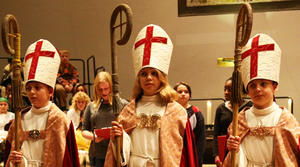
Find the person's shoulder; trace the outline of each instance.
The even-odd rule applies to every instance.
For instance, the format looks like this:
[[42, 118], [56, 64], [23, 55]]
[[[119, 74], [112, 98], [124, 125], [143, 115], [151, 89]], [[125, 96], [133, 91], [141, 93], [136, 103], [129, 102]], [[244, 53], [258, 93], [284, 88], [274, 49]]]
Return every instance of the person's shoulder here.
[[70, 68], [77, 70], [76, 66], [69, 62], [69, 64], [68, 64]]
[[10, 117], [14, 117], [15, 115], [15, 114], [11, 112], [7, 112], [7, 113]]
[[171, 107], [176, 107], [179, 108], [177, 107], [182, 108], [184, 109], [184, 107], [182, 105], [175, 101], [172, 101], [166, 104], [168, 105], [166, 106]]
[[86, 110], [85, 111], [91, 110], [89, 109], [94, 106], [94, 101], [93, 103], [92, 101], [88, 103], [86, 107]]
[[66, 114], [61, 110], [53, 103], [52, 102], [49, 113], [47, 123], [48, 124], [50, 129], [54, 130], [55, 129], [65, 130], [65, 131], [69, 130], [71, 124], [71, 120], [67, 118], [67, 114]]
[[60, 108], [55, 105], [57, 104], [52, 103], [51, 107], [50, 108], [49, 117], [51, 114], [51, 116], [56, 118], [58, 120], [67, 120], [67, 116]]
[[194, 113], [197, 113], [202, 111], [196, 106], [192, 105], [191, 107]]
[[186, 110], [182, 105], [175, 101], [172, 101], [168, 103], [167, 106], [167, 110], [179, 112], [181, 112], [185, 114], [186, 114]]
[[130, 100], [128, 103], [128, 101], [125, 103], [121, 113], [123, 112], [124, 114], [125, 112], [128, 113], [129, 112], [130, 113], [134, 112], [136, 107], [136, 102], [133, 98], [133, 100]]
[[282, 109], [281, 116], [281, 117], [289, 119], [291, 118], [295, 118], [295, 116], [289, 111], [288, 110], [288, 109], [283, 106], [280, 106], [281, 111]]
[[216, 115], [220, 114], [224, 112], [230, 111], [226, 106], [224, 101], [223, 103], [219, 104], [217, 108], [216, 109]]
[[72, 108], [67, 111], [67, 116], [70, 116], [74, 114], [75, 112], [76, 111]]
[[219, 104], [217, 108], [218, 109], [225, 108], [225, 102], [224, 102], [220, 104]]

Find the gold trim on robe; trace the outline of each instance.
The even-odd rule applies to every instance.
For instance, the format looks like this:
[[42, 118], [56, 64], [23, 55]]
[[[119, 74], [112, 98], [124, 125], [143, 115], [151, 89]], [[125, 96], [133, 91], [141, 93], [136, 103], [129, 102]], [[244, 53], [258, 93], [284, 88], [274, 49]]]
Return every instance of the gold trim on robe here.
[[[172, 102], [167, 104], [166, 110], [163, 116], [159, 119], [158, 123], [160, 127], [160, 146], [159, 144], [160, 150], [160, 166], [175, 166], [180, 166], [183, 144], [184, 135], [186, 128], [187, 118], [187, 114], [185, 109], [181, 105], [176, 102]], [[117, 120], [122, 124], [125, 131], [130, 135], [133, 129], [137, 127], [140, 121], [136, 113], [136, 104], [134, 99], [129, 104], [124, 107]], [[116, 161], [113, 155], [112, 141], [110, 141], [106, 157], [105, 163], [105, 167], [116, 167], [115, 161]]]
[[[66, 137], [69, 129], [70, 121], [66, 118], [66, 114], [65, 114], [54, 104], [52, 104], [50, 108], [50, 109], [46, 126], [45, 130], [42, 130], [41, 136], [43, 137], [40, 137], [45, 139], [44, 145], [43, 166], [44, 167], [51, 167], [55, 166], [58, 167], [62, 167], [65, 153], [66, 143]], [[14, 150], [15, 141], [14, 140], [14, 122], [13, 122], [9, 130], [9, 135], [8, 133], [7, 139], [11, 144], [11, 150]], [[28, 137], [28, 131], [24, 132], [20, 124], [20, 144], [21, 146], [25, 139], [26, 140], [35, 140]], [[29, 111], [31, 109], [29, 108], [26, 109], [22, 111], [22, 115], [23, 114]]]
[[[300, 128], [299, 123], [293, 115], [285, 109], [281, 108], [283, 111], [276, 126], [269, 128], [259, 129], [252, 129], [248, 127], [247, 122], [245, 115], [245, 111], [240, 112], [238, 116], [238, 134], [241, 138], [241, 144], [245, 136], [256, 133], [260, 136], [263, 135], [274, 136], [274, 147], [273, 152], [274, 150], [275, 167], [298, 167], [300, 163], [300, 153], [298, 145], [300, 144], [298, 142], [300, 134]], [[229, 152], [226, 157], [224, 161], [223, 167], [231, 167], [231, 153]], [[228, 133], [232, 135], [232, 123], [228, 129]]]

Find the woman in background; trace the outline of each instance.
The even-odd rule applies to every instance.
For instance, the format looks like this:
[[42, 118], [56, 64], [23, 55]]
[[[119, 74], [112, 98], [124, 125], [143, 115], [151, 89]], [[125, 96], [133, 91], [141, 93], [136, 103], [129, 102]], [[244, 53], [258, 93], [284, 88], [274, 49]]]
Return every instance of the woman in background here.
[[77, 129], [79, 125], [82, 121], [81, 120], [84, 113], [84, 111], [87, 105], [90, 101], [90, 99], [88, 95], [86, 93], [82, 92], [78, 92], [73, 96], [72, 101], [72, 105], [67, 113], [67, 117], [71, 120], [72, 120], [74, 127], [74, 129]]
[[[85, 111], [83, 123], [82, 134], [88, 140], [92, 141], [90, 145], [89, 152], [90, 162], [92, 167], [100, 167], [104, 166], [105, 158], [109, 141], [99, 136], [94, 133], [94, 129], [99, 129], [111, 126], [111, 122], [116, 119], [115, 115], [112, 108], [112, 80], [111, 76], [108, 72], [102, 71], [97, 74], [94, 83], [94, 101], [89, 103]], [[124, 100], [121, 100], [121, 103], [124, 105], [128, 102]]]
[[72, 120], [74, 127], [75, 130], [76, 128], [75, 136], [78, 149], [79, 155], [80, 164], [83, 165], [89, 163], [88, 152], [90, 145], [90, 140], [88, 140], [82, 136], [82, 125], [84, 113], [86, 106], [90, 103], [90, 99], [88, 95], [84, 92], [83, 91], [79, 91], [73, 96], [72, 101], [72, 107], [71, 105], [69, 112], [68, 110], [67, 117], [71, 120]]

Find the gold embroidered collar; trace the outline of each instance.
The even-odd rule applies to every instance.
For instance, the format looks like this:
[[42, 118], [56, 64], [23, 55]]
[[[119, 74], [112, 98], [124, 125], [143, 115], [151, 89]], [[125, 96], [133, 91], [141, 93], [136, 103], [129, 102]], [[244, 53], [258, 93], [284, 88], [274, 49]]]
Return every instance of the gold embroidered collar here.
[[138, 128], [151, 128], [155, 129], [160, 128], [160, 124], [161, 116], [157, 114], [151, 115], [147, 115], [143, 113], [142, 113], [136, 118], [138, 118], [137, 125]]

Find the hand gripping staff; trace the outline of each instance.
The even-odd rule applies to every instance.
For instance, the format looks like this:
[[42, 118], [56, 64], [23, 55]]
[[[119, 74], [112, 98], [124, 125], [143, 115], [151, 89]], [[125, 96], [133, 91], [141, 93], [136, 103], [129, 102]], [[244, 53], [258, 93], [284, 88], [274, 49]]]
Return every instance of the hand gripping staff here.
[[[232, 99], [231, 103], [233, 107], [233, 121], [232, 119], [233, 136], [237, 136], [238, 134], [238, 116], [239, 106], [242, 102], [242, 98], [241, 94], [243, 83], [242, 85], [240, 68], [241, 60], [241, 52], [243, 47], [245, 46], [249, 39], [251, 33], [252, 27], [252, 23], [253, 17], [251, 5], [249, 3], [245, 2], [242, 6], [239, 12], [238, 19], [237, 17], [236, 32], [235, 48], [234, 63], [234, 71], [232, 75], [232, 82], [233, 88], [232, 95]], [[235, 150], [232, 150], [231, 153], [232, 157], [231, 161], [232, 167], [236, 167], [237, 165], [237, 158]]]
[[[110, 24], [110, 33], [111, 43], [112, 75], [112, 79], [113, 87], [112, 85], [113, 97], [113, 101], [112, 103], [113, 111], [116, 116], [117, 117], [121, 111], [121, 102], [119, 92], [119, 88], [118, 67], [118, 63], [115, 48], [115, 41], [114, 34], [116, 29], [120, 29], [120, 38], [116, 43], [119, 45], [125, 45], [128, 41], [130, 37], [132, 29], [132, 13], [131, 9], [128, 5], [124, 4], [122, 4], [115, 8], [115, 9], [112, 14]], [[121, 145], [120, 137], [116, 137], [117, 153], [117, 167], [121, 166], [120, 158], [121, 158], [120, 150], [121, 151], [120, 145]], [[123, 17], [122, 16], [124, 12], [126, 17], [126, 22], [122, 22]], [[116, 20], [119, 15], [119, 17], [120, 21], [118, 25], [116, 25]], [[125, 32], [122, 31], [122, 26], [125, 26]]]
[[[13, 55], [12, 66], [11, 66], [13, 74], [12, 79], [12, 104], [13, 110], [15, 113], [15, 122], [14, 120], [15, 132], [14, 136], [15, 138], [15, 149], [16, 151], [20, 151], [20, 143], [19, 139], [20, 123], [21, 115], [20, 111], [22, 108], [22, 103], [21, 91], [22, 87], [21, 82], [22, 82], [21, 75], [21, 69], [22, 65], [20, 57], [20, 53], [21, 37], [18, 24], [16, 19], [13, 15], [9, 14], [7, 14], [4, 18], [2, 26], [2, 40], [3, 46], [5, 50], [8, 54]], [[20, 166], [16, 163], [16, 167]]]

